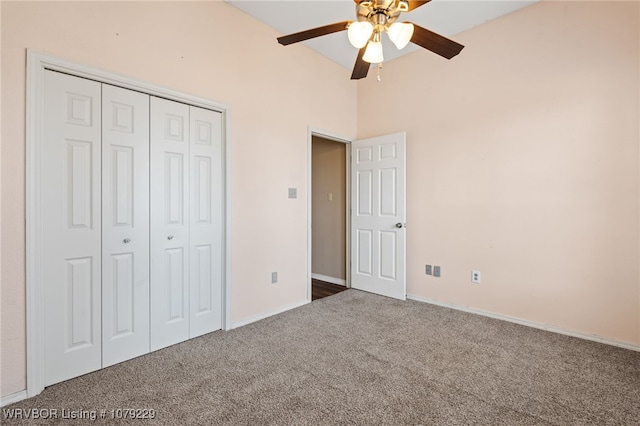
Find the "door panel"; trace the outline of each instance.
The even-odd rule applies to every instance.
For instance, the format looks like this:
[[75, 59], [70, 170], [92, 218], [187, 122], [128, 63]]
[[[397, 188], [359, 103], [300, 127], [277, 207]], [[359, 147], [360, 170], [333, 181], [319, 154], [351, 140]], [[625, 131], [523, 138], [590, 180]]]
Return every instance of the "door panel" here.
[[406, 296], [405, 262], [405, 144], [405, 133], [399, 133], [352, 142], [351, 166], [353, 187], [352, 194], [352, 203], [354, 207], [352, 217], [352, 263], [352, 272], [351, 287], [404, 300]]
[[[113, 279], [111, 284], [106, 280], [103, 284], [103, 289], [112, 284], [113, 297], [112, 320], [113, 327], [112, 334], [112, 339], [130, 335], [139, 330], [134, 330], [134, 311], [136, 308], [136, 299], [134, 291], [134, 275], [136, 268], [134, 268], [134, 253], [112, 254], [112, 266]], [[107, 317], [105, 320], [104, 328], [108, 328], [109, 324]], [[109, 265], [104, 265], [103, 271], [108, 268]], [[103, 328], [103, 337], [106, 334]], [[103, 345], [107, 345], [106, 341]]]
[[50, 71], [45, 71], [45, 93], [43, 137], [42, 194], [43, 228], [43, 265], [44, 311], [45, 385], [49, 385], [99, 369], [101, 365], [101, 211], [100, 188], [101, 153], [101, 120], [100, 83], [82, 79]]
[[380, 267], [380, 277], [395, 281], [397, 278], [396, 274], [397, 240], [397, 231], [379, 231]]
[[165, 250], [165, 267], [168, 292], [168, 301], [169, 311], [166, 317], [167, 323], [178, 322], [183, 322], [186, 320], [185, 307], [186, 307], [184, 293], [185, 285], [184, 248], [172, 248]]
[[66, 215], [69, 228], [78, 228], [91, 229], [93, 221], [92, 209], [93, 205], [94, 189], [91, 183], [93, 156], [93, 143], [89, 141], [66, 139], [67, 148], [68, 182], [64, 189], [65, 196], [68, 202], [66, 204], [67, 208]]
[[141, 93], [104, 84], [102, 90], [102, 292], [103, 368], [149, 352], [149, 96]]
[[195, 223], [202, 224], [208, 224], [212, 223], [211, 218], [211, 186], [212, 182], [211, 169], [211, 165], [212, 157], [194, 156], [193, 184], [194, 194], [194, 201], [193, 219]]
[[397, 171], [394, 167], [390, 169], [384, 169], [380, 170], [380, 207], [379, 216], [386, 216], [397, 217], [397, 210], [396, 189], [397, 181], [396, 177]]
[[193, 279], [197, 293], [197, 295], [192, 295], [197, 302], [197, 306], [191, 306], [192, 310], [196, 315], [208, 312], [212, 310], [211, 291], [212, 293], [211, 278], [212, 267], [211, 260], [211, 245], [202, 245], [195, 247], [194, 259], [195, 263]]
[[189, 107], [183, 104], [154, 97], [151, 97], [151, 118], [150, 173], [152, 185], [150, 206], [151, 228], [151, 315], [151, 350], [155, 350], [189, 339], [189, 333], [189, 223], [184, 219], [189, 217]]
[[196, 107], [190, 107], [190, 120], [191, 138], [190, 143], [191, 175], [190, 260], [191, 291], [190, 296], [190, 338], [221, 329], [222, 325], [222, 269], [223, 249], [222, 245], [223, 197], [222, 184], [223, 180], [222, 169], [222, 117], [220, 113]]
[[372, 215], [372, 171], [370, 170], [357, 171], [357, 215], [360, 217]]
[[372, 230], [368, 229], [357, 229], [356, 252], [357, 252], [356, 265], [357, 274], [371, 277], [373, 276], [372, 267], [373, 263], [372, 254], [373, 250], [372, 243]]
[[67, 259], [67, 292], [68, 298], [67, 302], [70, 327], [67, 345], [68, 349], [77, 349], [93, 345], [93, 319], [91, 315], [87, 315], [84, 313], [90, 313], [94, 310], [92, 294], [93, 280], [93, 262], [91, 257], [86, 257], [77, 259]]
[[185, 199], [185, 164], [184, 153], [165, 152], [165, 168], [164, 191], [166, 215], [166, 224], [180, 226], [184, 225]]

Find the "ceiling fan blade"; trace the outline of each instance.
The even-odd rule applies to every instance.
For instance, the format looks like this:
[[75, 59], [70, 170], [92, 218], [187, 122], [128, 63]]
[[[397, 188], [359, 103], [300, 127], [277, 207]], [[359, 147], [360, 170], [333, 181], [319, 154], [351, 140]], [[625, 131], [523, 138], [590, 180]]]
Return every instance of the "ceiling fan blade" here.
[[325, 35], [341, 31], [346, 30], [352, 21], [345, 21], [323, 26], [283, 36], [277, 38], [278, 43], [282, 45], [287, 45], [303, 41]]
[[419, 1], [409, 0], [408, 3], [409, 3], [409, 7], [408, 11], [411, 11], [427, 3], [432, 0]]
[[450, 59], [458, 54], [464, 47], [464, 46], [456, 42], [438, 34], [414, 24], [414, 32], [410, 41], [445, 58]]
[[[411, 11], [427, 3], [432, 0], [408, 0], [408, 11]], [[354, 0], [354, 1], [358, 6], [363, 0]]]
[[351, 78], [353, 80], [357, 80], [366, 77], [370, 68], [370, 64], [362, 59], [366, 50], [366, 46], [359, 50], [359, 51], [353, 70]]

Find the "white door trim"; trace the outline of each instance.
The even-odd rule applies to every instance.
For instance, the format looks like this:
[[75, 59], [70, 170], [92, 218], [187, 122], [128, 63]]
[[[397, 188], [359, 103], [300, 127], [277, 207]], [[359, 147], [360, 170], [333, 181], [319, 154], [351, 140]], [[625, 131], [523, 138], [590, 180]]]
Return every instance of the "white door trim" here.
[[311, 282], [312, 278], [312, 137], [315, 136], [325, 139], [341, 143], [347, 144], [347, 152], [345, 164], [346, 170], [346, 252], [348, 262], [346, 262], [346, 275], [345, 284], [347, 288], [350, 288], [350, 232], [351, 216], [350, 212], [351, 200], [350, 153], [350, 146], [352, 139], [337, 135], [315, 127], [308, 126], [307, 161], [307, 229], [307, 301], [312, 302], [312, 286]]
[[42, 280], [42, 223], [43, 215], [41, 199], [42, 195], [41, 169], [42, 165], [44, 82], [44, 70], [48, 69], [109, 84], [192, 105], [220, 112], [223, 116], [223, 158], [225, 183], [224, 188], [225, 193], [223, 198], [225, 202], [223, 236], [225, 249], [223, 264], [223, 330], [231, 330], [231, 154], [231, 110], [229, 106], [206, 99], [147, 83], [124, 76], [27, 49], [26, 150], [26, 292], [27, 370], [27, 397], [35, 396], [44, 389], [44, 350], [43, 340], [44, 306]]

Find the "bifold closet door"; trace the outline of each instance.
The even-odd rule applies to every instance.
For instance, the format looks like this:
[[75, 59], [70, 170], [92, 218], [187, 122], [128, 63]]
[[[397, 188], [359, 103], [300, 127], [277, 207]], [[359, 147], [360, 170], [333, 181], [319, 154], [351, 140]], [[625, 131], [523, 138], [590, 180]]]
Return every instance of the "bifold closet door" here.
[[43, 145], [41, 177], [42, 214], [43, 220], [42, 274], [44, 294], [44, 330], [45, 385], [60, 382], [101, 368], [101, 122], [101, 84], [96, 82], [45, 70]]
[[222, 210], [222, 122], [220, 113], [167, 100], [151, 97], [151, 350], [159, 349], [222, 328]]
[[102, 90], [102, 305], [103, 368], [150, 352], [149, 301], [149, 95], [104, 84]]
[[45, 70], [41, 180], [42, 235], [45, 385], [50, 385], [222, 328], [223, 203], [222, 122], [220, 113], [61, 73]]
[[151, 350], [155, 350], [189, 339], [189, 167], [189, 107], [183, 104], [154, 97], [151, 97], [151, 144], [150, 148], [151, 208]]
[[222, 261], [223, 257], [222, 236], [222, 181], [222, 115], [217, 112], [195, 107], [189, 107], [191, 135], [190, 150], [191, 168], [190, 172], [191, 200], [190, 243], [191, 262], [190, 319], [190, 338], [221, 329], [222, 324]]

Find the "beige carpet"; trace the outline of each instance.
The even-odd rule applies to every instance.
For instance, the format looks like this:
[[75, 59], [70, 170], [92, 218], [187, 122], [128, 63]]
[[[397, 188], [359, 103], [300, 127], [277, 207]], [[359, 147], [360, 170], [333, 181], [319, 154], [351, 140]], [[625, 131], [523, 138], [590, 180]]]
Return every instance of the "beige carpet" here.
[[229, 332], [216, 332], [46, 389], [41, 395], [3, 409], [28, 408], [68, 410], [107, 410], [106, 419], [93, 422], [85, 420], [9, 421], [2, 417], [2, 424], [111, 423], [111, 408], [155, 409], [155, 420], [136, 420], [132, 424], [273, 425], [428, 425], [440, 424], [525, 425], [640, 425], [640, 353], [412, 301], [402, 302], [353, 290], [349, 290], [305, 306]]

